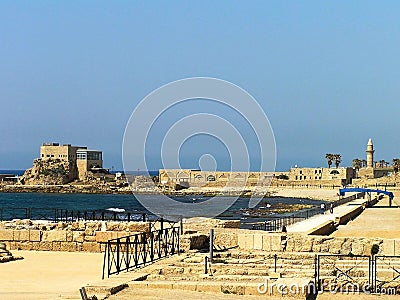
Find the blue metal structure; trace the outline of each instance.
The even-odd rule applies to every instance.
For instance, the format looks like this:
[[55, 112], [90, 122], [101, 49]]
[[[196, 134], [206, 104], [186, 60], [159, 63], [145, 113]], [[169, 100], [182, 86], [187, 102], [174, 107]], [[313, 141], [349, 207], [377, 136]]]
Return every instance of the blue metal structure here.
[[394, 195], [392, 192], [375, 189], [359, 188], [344, 188], [339, 190], [341, 196], [344, 196], [346, 192], [360, 192], [371, 193], [384, 194], [388, 196], [389, 196], [390, 200], [393, 200], [394, 196]]

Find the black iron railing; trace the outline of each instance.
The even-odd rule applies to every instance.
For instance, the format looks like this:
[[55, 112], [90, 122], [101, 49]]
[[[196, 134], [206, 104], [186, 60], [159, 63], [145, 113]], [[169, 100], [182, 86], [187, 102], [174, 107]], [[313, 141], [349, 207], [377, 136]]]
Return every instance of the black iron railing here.
[[338, 291], [345, 288], [350, 290], [343, 290], [343, 292], [371, 292], [372, 289], [371, 284], [373, 282], [372, 261], [372, 257], [367, 255], [355, 255], [333, 254], [321, 254], [316, 256], [315, 267], [315, 283], [319, 291], [325, 291], [333, 288]]
[[261, 223], [251, 225], [253, 230], [276, 231], [281, 231], [284, 226], [288, 226], [306, 219], [321, 213], [319, 208], [312, 208], [310, 209], [302, 210], [289, 215], [284, 216], [276, 218], [271, 218]]
[[103, 269], [103, 279], [112, 275], [148, 264], [165, 257], [179, 253], [180, 227], [172, 227], [160, 230], [150, 231], [110, 240], [107, 242], [104, 254]]
[[157, 216], [151, 214], [125, 211], [121, 212], [105, 210], [73, 210], [54, 208], [34, 208], [30, 207], [24, 208], [14, 208], [0, 207], [0, 221], [6, 221], [16, 219], [44, 220], [52, 222], [64, 222], [87, 221], [157, 221]]

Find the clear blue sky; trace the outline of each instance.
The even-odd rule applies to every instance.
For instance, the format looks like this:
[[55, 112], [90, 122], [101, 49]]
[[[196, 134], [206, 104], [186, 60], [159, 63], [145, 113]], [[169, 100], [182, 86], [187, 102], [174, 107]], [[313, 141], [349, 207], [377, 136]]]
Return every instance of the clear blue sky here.
[[224, 79], [243, 87], [258, 100], [268, 116], [274, 130], [277, 144], [277, 169], [284, 170], [295, 164], [302, 166], [324, 166], [326, 152], [342, 154], [344, 164], [350, 164], [354, 157], [364, 158], [367, 139], [373, 138], [376, 150], [376, 158], [389, 160], [400, 155], [399, 121], [400, 79], [400, 1], [131, 1], [0, 1], [0, 169], [21, 169], [30, 167], [33, 159], [38, 157], [40, 143], [55, 141], [87, 146], [104, 151], [105, 167], [121, 168], [121, 146], [124, 129], [131, 112], [143, 97], [159, 86], [178, 79], [195, 76], [208, 76]]

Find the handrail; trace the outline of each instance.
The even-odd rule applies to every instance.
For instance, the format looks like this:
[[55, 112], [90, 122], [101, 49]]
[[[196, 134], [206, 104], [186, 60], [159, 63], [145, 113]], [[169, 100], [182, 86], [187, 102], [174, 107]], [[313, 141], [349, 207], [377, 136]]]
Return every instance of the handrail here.
[[180, 227], [172, 227], [159, 230], [139, 233], [114, 239], [108, 240], [105, 246], [103, 265], [103, 273], [102, 278], [104, 278], [107, 273], [107, 277], [114, 274], [118, 274], [123, 271], [128, 271], [131, 269], [140, 267], [171, 255], [178, 254], [180, 253]]

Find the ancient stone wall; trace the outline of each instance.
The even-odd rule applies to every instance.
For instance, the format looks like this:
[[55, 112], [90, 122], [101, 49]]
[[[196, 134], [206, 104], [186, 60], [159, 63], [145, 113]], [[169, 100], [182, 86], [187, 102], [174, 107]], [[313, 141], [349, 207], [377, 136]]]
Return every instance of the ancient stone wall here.
[[8, 249], [13, 250], [34, 250], [57, 251], [71, 251], [100, 252], [104, 250], [105, 244], [108, 240], [151, 230], [149, 222], [79, 222], [67, 223], [63, 222], [55, 223], [34, 223], [29, 220], [20, 220], [13, 222], [0, 222], [0, 241], [6, 244]]
[[259, 250], [279, 252], [307, 252], [322, 253], [364, 255], [370, 255], [372, 246], [375, 244], [379, 245], [379, 254], [384, 255], [400, 255], [400, 239], [365, 238], [344, 238], [321, 236], [312, 236], [301, 234], [282, 234], [253, 231], [245, 231], [241, 230], [238, 234], [238, 243], [239, 249], [248, 250]]

